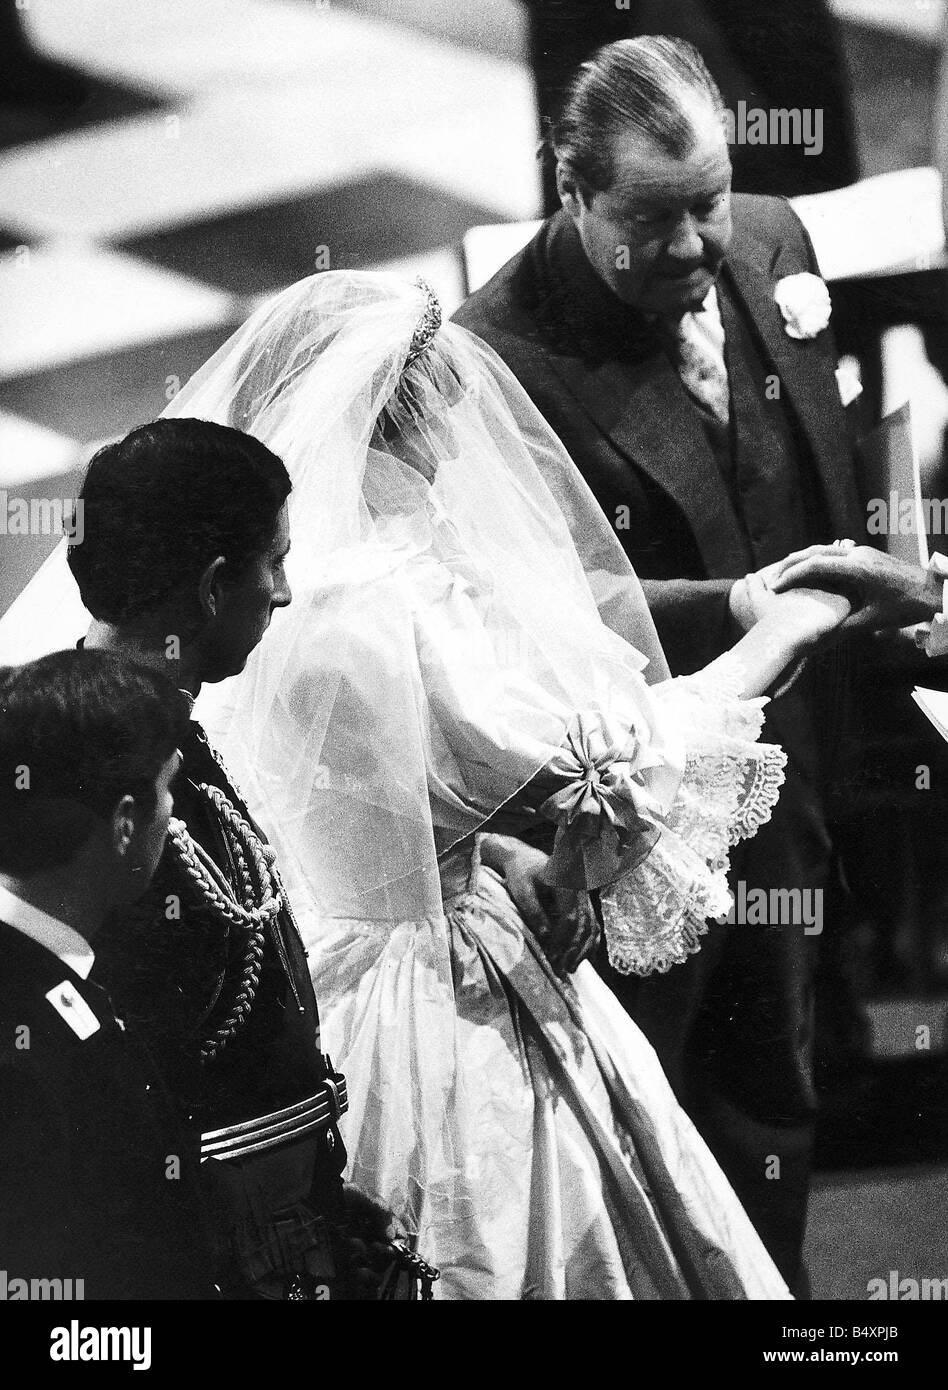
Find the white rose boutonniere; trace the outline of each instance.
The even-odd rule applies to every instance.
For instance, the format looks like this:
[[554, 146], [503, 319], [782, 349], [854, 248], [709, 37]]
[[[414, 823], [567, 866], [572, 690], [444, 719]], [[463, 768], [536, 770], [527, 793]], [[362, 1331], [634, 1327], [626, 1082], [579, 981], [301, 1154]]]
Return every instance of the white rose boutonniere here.
[[786, 331], [789, 336], [799, 340], [814, 338], [827, 327], [831, 314], [831, 301], [828, 289], [822, 278], [812, 273], [804, 272], [784, 277], [776, 284], [774, 298], [784, 318]]

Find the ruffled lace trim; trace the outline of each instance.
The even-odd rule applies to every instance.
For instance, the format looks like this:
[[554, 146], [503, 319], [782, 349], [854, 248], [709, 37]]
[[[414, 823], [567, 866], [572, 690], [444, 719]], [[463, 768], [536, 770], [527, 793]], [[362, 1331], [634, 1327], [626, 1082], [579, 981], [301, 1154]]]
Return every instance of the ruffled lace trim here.
[[608, 955], [611, 965], [622, 974], [664, 973], [698, 950], [710, 920], [727, 916], [732, 900], [726, 881], [730, 847], [753, 835], [770, 819], [785, 777], [786, 756], [778, 746], [757, 743], [763, 723], [764, 699], [743, 700], [744, 676], [739, 664], [726, 656], [695, 676], [677, 679], [654, 688], [653, 693], [688, 736], [688, 754], [679, 790], [654, 849], [645, 861], [601, 894]]

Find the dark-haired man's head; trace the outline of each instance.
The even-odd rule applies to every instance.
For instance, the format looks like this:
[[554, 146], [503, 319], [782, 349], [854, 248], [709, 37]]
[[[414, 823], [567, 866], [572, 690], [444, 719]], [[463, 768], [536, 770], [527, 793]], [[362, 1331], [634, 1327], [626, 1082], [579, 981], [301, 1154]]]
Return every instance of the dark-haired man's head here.
[[0, 881], [81, 930], [91, 923], [70, 921], [77, 906], [91, 914], [93, 927], [111, 906], [135, 899], [146, 889], [163, 849], [172, 807], [170, 786], [180, 760], [177, 750], [187, 731], [190, 703], [165, 676], [104, 651], [63, 651], [19, 667], [0, 669]]
[[124, 650], [148, 661], [179, 661], [171, 673], [178, 683], [194, 691], [204, 681], [218, 681], [241, 670], [266, 629], [275, 608], [289, 604], [291, 597], [283, 566], [290, 544], [286, 503], [291, 486], [284, 464], [263, 444], [240, 430], [206, 421], [184, 418], [158, 420], [101, 449], [91, 461], [81, 490], [85, 531], [81, 542], [69, 548], [69, 564], [94, 623], [86, 644]]
[[720, 93], [697, 50], [686, 41], [659, 35], [616, 42], [598, 51], [575, 75], [552, 134], [561, 202], [575, 222], [588, 260], [598, 275], [620, 299], [648, 314], [676, 315], [701, 306], [722, 265], [731, 240], [730, 192], [731, 168]]

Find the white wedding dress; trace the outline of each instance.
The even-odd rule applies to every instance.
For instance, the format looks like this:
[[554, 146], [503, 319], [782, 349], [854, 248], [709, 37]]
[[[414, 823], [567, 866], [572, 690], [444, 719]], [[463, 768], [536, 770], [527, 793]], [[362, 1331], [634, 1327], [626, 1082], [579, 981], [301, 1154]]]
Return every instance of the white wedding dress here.
[[[419, 1250], [443, 1271], [435, 1296], [452, 1299], [782, 1299], [790, 1294], [723, 1174], [671, 1091], [652, 1048], [590, 964], [584, 962], [565, 983], [555, 976], [497, 874], [480, 864], [476, 836], [468, 836], [438, 857], [444, 913], [396, 924], [302, 911], [307, 884], [294, 881], [293, 896], [308, 945], [326, 1046], [350, 1082], [351, 1107], [341, 1126], [350, 1156], [350, 1179], [395, 1209], [417, 1232]], [[684, 732], [688, 760], [652, 853], [602, 894], [610, 956], [619, 967], [665, 967], [698, 946], [707, 915], [727, 912], [727, 848], [768, 819], [784, 774], [781, 750], [757, 743], [764, 701], [739, 699], [741, 673], [727, 656], [699, 675], [654, 686], [648, 694], [667, 723]], [[550, 701], [515, 669], [501, 670], [489, 659], [444, 660], [444, 653], [483, 653], [483, 595], [469, 565], [464, 575], [432, 558], [434, 545], [410, 561], [419, 665], [430, 726], [433, 805], [444, 805], [452, 775], [471, 798], [477, 785], [528, 777], [536, 756], [513, 732], [533, 699], [539, 725]], [[629, 749], [610, 743], [606, 721], [594, 716], [574, 723], [579, 735], [490, 822], [502, 830], [522, 829], [540, 795], [581, 788], [588, 771], [605, 791], [629, 770]], [[632, 759], [648, 764], [648, 743], [641, 737]]]

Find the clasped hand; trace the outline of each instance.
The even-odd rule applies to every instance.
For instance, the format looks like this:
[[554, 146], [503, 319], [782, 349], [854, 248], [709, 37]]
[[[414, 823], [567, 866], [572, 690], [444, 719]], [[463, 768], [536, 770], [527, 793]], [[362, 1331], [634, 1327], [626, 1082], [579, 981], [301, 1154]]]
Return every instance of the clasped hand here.
[[[826, 551], [831, 547], [813, 547], [806, 551], [798, 552], [735, 581], [730, 597], [731, 613], [740, 628], [746, 632], [763, 620], [770, 622], [802, 651], [814, 651], [832, 643], [851, 625], [854, 599], [851, 585], [835, 585], [822, 579], [820, 574], [798, 567], [798, 561], [817, 550]], [[838, 556], [843, 554], [837, 548], [833, 553]]]
[[788, 592], [801, 585], [832, 589], [850, 598], [853, 612], [842, 625], [843, 632], [900, 628], [931, 619], [941, 609], [943, 580], [922, 568], [893, 557], [868, 545], [845, 548], [835, 545], [813, 545], [789, 555], [766, 571], [770, 587], [778, 594]]
[[600, 940], [601, 930], [589, 893], [567, 889], [552, 888], [541, 878], [550, 856], [514, 837], [486, 833], [481, 840], [481, 861], [500, 874], [515, 905], [541, 947], [555, 973], [562, 978], [571, 973], [594, 951]]

